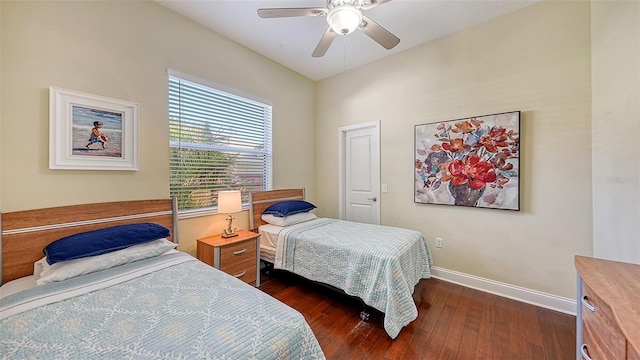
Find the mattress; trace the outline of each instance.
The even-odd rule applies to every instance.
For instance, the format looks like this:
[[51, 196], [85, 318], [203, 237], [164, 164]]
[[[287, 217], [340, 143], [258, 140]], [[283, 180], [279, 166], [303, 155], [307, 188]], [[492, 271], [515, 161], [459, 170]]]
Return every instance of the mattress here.
[[271, 248], [275, 248], [277, 244], [278, 234], [286, 227], [269, 224], [259, 226], [258, 230], [260, 235], [260, 242], [261, 246], [264, 245]]
[[258, 231], [260, 235], [260, 258], [265, 261], [272, 263], [274, 263], [276, 255], [276, 250], [278, 234], [286, 227], [269, 224], [264, 224], [259, 227]]
[[181, 359], [223, 358], [234, 359], [324, 359], [323, 354], [310, 328], [300, 313], [257, 289], [207, 265], [184, 253], [178, 253], [138, 261], [59, 282], [42, 285], [4, 297], [0, 306], [0, 349], [3, 359], [42, 358], [64, 358], [109, 359], [121, 358], [152, 359], [162, 358]]
[[276, 262], [275, 261], [276, 255], [276, 249], [275, 247], [271, 247], [267, 245], [262, 245], [261, 243], [260, 250], [260, 258], [265, 261], [272, 263]]

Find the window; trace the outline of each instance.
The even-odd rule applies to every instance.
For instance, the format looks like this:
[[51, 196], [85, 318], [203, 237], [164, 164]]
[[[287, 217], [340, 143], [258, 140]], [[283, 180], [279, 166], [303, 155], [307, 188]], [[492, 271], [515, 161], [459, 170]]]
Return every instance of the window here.
[[170, 177], [170, 196], [178, 198], [178, 206], [181, 213], [210, 209], [217, 206], [217, 191], [222, 190], [241, 190], [244, 204], [248, 201], [249, 192], [267, 190], [271, 189], [271, 160], [272, 156], [271, 141], [271, 105], [226, 92], [172, 75], [169, 75]]

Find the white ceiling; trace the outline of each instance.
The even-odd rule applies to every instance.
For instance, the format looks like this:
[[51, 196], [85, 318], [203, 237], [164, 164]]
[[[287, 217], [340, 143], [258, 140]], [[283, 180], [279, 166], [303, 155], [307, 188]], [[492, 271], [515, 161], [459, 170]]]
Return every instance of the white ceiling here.
[[400, 44], [388, 51], [358, 30], [346, 36], [338, 35], [324, 56], [318, 59], [310, 56], [328, 26], [325, 16], [317, 17], [298, 17], [265, 19], [258, 17], [256, 10], [260, 8], [289, 7], [326, 7], [326, 0], [155, 0], [161, 4], [198, 22], [211, 29], [313, 80], [319, 80], [405, 50], [446, 35], [536, 3], [540, 0], [394, 0], [363, 12], [367, 16], [401, 39]]

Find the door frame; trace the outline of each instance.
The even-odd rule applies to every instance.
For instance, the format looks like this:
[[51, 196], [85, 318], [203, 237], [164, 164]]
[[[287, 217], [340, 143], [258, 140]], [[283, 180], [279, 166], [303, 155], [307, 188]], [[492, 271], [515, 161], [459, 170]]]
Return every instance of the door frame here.
[[[338, 186], [339, 198], [339, 219], [344, 220], [346, 215], [346, 190], [345, 192], [346, 180], [345, 178], [346, 174], [345, 166], [346, 162], [346, 149], [345, 149], [347, 133], [351, 131], [372, 128], [374, 129], [374, 137], [376, 138], [378, 145], [378, 151], [376, 155], [378, 162], [378, 183], [381, 184], [381, 154], [380, 131], [380, 120], [341, 127], [338, 130], [338, 177], [339, 182]], [[377, 217], [381, 224], [381, 202], [380, 189], [378, 189], [378, 199], [376, 207]]]

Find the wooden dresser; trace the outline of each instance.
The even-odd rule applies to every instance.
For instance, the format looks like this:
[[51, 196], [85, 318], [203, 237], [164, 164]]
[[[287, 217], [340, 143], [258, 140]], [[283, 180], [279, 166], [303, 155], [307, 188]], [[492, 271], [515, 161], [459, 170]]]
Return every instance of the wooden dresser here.
[[577, 344], [577, 359], [610, 360], [640, 360], [640, 265], [631, 264], [580, 256], [575, 256], [575, 264], [578, 274]]

